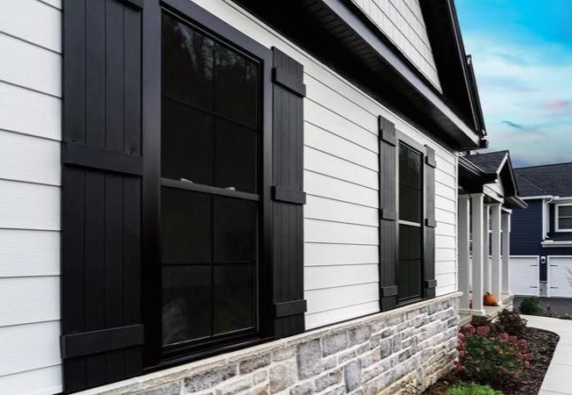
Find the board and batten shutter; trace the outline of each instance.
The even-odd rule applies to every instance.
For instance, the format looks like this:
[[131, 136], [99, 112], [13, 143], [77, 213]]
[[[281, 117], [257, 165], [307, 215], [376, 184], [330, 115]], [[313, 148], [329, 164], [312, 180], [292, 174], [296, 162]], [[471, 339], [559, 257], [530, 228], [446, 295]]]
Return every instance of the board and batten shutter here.
[[272, 153], [273, 157], [272, 192], [272, 245], [274, 312], [274, 337], [280, 338], [300, 333], [305, 330], [304, 316], [306, 309], [306, 302], [304, 298], [303, 273], [303, 249], [304, 245], [303, 230], [303, 206], [307, 200], [303, 189], [303, 132], [304, 128], [303, 105], [306, 89], [303, 83], [303, 66], [276, 48], [273, 48], [273, 67], [272, 71], [273, 91], [273, 114]]
[[381, 311], [393, 310], [397, 305], [398, 292], [397, 279], [398, 242], [397, 235], [398, 226], [397, 203], [397, 165], [398, 143], [394, 124], [379, 115], [378, 121], [379, 139], [379, 246], [380, 298], [380, 307]]
[[423, 273], [425, 293], [424, 294], [425, 298], [434, 298], [436, 295], [436, 290], [437, 282], [435, 278], [435, 229], [437, 225], [435, 217], [435, 198], [436, 194], [435, 179], [436, 159], [434, 150], [428, 146], [425, 146], [425, 164], [424, 168], [425, 178], [425, 206], [424, 249]]
[[141, 92], [142, 54], [142, 0], [65, 0], [63, 5], [64, 25], [64, 89], [62, 165], [62, 323], [61, 352], [63, 360], [65, 393], [71, 393], [142, 374], [142, 348], [144, 333], [141, 317], [141, 195], [142, 173]]

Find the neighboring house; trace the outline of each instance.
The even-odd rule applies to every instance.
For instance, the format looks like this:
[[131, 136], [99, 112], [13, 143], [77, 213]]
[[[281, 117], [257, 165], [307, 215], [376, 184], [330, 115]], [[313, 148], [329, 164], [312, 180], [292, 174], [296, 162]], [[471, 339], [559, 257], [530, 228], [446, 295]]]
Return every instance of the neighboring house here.
[[515, 169], [517, 180], [521, 194], [530, 207], [514, 216], [514, 225], [511, 237], [511, 255], [518, 257], [524, 262], [528, 261], [540, 266], [539, 272], [523, 275], [529, 284], [530, 294], [555, 297], [572, 297], [572, 163], [562, 163], [550, 165], [529, 167]]
[[0, 0], [0, 393], [9, 395], [70, 393], [225, 394], [372, 394], [423, 390], [449, 369], [455, 357], [460, 287], [457, 281], [457, 193], [459, 153], [487, 146], [471, 61], [465, 56], [453, 0], [324, 1], [163, 0]]
[[492, 294], [504, 305], [511, 309], [514, 290], [519, 284], [515, 281], [510, 259], [510, 249], [511, 217], [528, 205], [519, 197], [516, 179], [508, 150], [483, 154], [463, 155], [459, 159], [459, 290], [463, 292], [460, 303], [460, 311], [462, 315], [495, 315], [499, 309], [483, 306], [483, 296], [488, 292]]

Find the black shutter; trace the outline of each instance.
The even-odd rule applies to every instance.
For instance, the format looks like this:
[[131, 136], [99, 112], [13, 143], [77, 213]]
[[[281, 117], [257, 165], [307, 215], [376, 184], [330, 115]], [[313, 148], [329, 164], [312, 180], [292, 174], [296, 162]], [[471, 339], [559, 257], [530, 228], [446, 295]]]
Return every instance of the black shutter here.
[[437, 282], [435, 279], [435, 230], [436, 226], [435, 213], [435, 170], [436, 166], [435, 151], [426, 145], [425, 166], [425, 200], [424, 253], [424, 276], [425, 298], [434, 298], [436, 289]]
[[397, 297], [398, 293], [397, 280], [398, 251], [397, 226], [398, 215], [397, 210], [397, 138], [394, 124], [380, 116], [379, 121], [379, 211], [380, 225], [379, 229], [380, 289], [380, 304], [381, 311], [393, 310], [397, 305]]
[[141, 129], [141, 64], [142, 2], [134, 0], [64, 0], [64, 67], [62, 215], [62, 326], [61, 350], [63, 360], [65, 393], [70, 393], [135, 376], [142, 373], [142, 346], [144, 333], [141, 318], [140, 288], [141, 244], [141, 186], [142, 164]]
[[305, 86], [303, 82], [303, 66], [277, 49], [273, 47], [273, 130], [272, 221], [272, 241], [274, 309], [274, 334], [277, 339], [303, 332], [305, 328], [304, 317], [306, 306], [303, 289], [303, 204], [305, 204], [305, 194], [303, 190], [303, 100], [305, 93]]

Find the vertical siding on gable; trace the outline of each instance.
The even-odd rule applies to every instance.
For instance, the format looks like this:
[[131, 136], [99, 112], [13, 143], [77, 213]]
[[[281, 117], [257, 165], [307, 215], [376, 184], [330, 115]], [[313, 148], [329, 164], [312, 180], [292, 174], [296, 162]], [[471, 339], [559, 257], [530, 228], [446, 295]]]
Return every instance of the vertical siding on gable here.
[[441, 90], [438, 74], [419, 2], [421, 0], [352, 0], [364, 13], [400, 50], [413, 64], [437, 89]]
[[60, 263], [60, 201], [61, 77], [61, 1], [0, 0], [0, 110], [0, 218], [0, 367], [0, 393], [13, 395], [28, 394], [54, 394], [62, 391], [59, 345], [60, 325], [60, 289], [59, 285]]
[[379, 148], [377, 119], [380, 114], [395, 124], [398, 130], [421, 144], [426, 144], [435, 149], [437, 158], [436, 180], [436, 249], [437, 296], [456, 291], [456, 249], [457, 153], [440, 145], [382, 106], [376, 101], [234, 3], [230, 0], [193, 0], [199, 5], [269, 48], [275, 46], [303, 65], [307, 95], [304, 101], [305, 128], [304, 145], [304, 189], [307, 194], [307, 203], [304, 209], [305, 225], [304, 278], [307, 303], [306, 329], [314, 328], [373, 313], [379, 312], [378, 235], [378, 194]]

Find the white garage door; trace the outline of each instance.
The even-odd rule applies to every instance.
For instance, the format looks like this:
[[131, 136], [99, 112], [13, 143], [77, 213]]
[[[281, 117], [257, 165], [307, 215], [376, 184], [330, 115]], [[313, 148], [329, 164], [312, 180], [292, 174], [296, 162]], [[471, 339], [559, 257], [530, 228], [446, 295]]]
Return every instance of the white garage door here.
[[572, 256], [548, 256], [548, 297], [572, 297]]
[[511, 293], [515, 295], [530, 296], [539, 296], [539, 256], [510, 256], [510, 266], [509, 270], [510, 280], [509, 284]]

